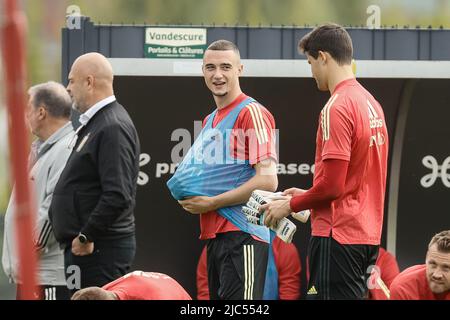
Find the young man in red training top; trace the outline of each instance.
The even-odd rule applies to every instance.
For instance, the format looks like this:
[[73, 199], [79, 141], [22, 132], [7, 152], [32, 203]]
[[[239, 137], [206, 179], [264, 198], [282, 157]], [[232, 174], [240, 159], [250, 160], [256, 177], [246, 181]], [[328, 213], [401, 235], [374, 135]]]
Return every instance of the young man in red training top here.
[[275, 201], [261, 208], [267, 215], [265, 225], [272, 225], [292, 212], [311, 209], [311, 219], [312, 235], [309, 247], [310, 276], [307, 294], [307, 299], [365, 299], [367, 292], [366, 280], [368, 267], [375, 264], [380, 243], [383, 215], [388, 149], [388, 134], [382, 108], [369, 92], [355, 79], [351, 66], [353, 50], [351, 38], [345, 29], [336, 24], [327, 24], [318, 27], [301, 39], [298, 49], [306, 55], [319, 90], [330, 92], [331, 96], [321, 112], [317, 134], [314, 179], [312, 188], [308, 190], [293, 188], [285, 190], [284, 194], [293, 196], [290, 200]]
[[72, 296], [71, 300], [192, 300], [189, 295], [177, 281], [170, 277], [164, 274], [151, 272], [134, 271], [114, 281], [109, 283], [102, 287], [89, 287], [78, 291]]
[[429, 243], [426, 258], [426, 264], [413, 266], [405, 270], [396, 277], [391, 286], [391, 300], [450, 300], [450, 229], [436, 234]]
[[[200, 214], [201, 240], [208, 240], [207, 248], [208, 254], [208, 282], [211, 299], [262, 299], [263, 295], [268, 257], [268, 243], [251, 234], [241, 230], [238, 226], [216, 211], [221, 208], [245, 204], [250, 196], [252, 191], [256, 189], [275, 191], [278, 184], [276, 172], [275, 123], [273, 116], [267, 109], [257, 102], [252, 100], [241, 91], [239, 79], [243, 69], [238, 48], [231, 41], [219, 40], [212, 43], [204, 53], [202, 69], [206, 85], [213, 95], [217, 110], [211, 124], [208, 117], [203, 121], [203, 126], [219, 127], [221, 122], [225, 123], [233, 116], [234, 112], [245, 105], [238, 115], [231, 129], [231, 153], [234, 158], [248, 161], [247, 170], [254, 170], [255, 175], [238, 186], [230, 187], [226, 192], [213, 196], [195, 196], [178, 202], [187, 211], [193, 214]], [[248, 274], [247, 269], [254, 271]]]
[[[280, 238], [276, 237], [273, 242], [273, 250], [276, 268], [278, 273], [278, 298], [281, 300], [297, 300], [300, 298], [301, 290], [301, 263], [299, 254], [296, 246], [292, 243], [285, 243]], [[210, 298], [208, 286], [207, 265], [207, 258], [206, 247], [204, 247], [200, 256], [197, 268], [197, 300], [209, 300]]]

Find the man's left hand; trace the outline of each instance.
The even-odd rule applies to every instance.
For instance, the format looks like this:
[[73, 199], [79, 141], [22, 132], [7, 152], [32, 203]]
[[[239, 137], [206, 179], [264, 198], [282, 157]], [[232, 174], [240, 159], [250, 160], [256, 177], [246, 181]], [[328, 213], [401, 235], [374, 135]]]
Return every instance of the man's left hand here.
[[88, 242], [84, 243], [84, 244], [79, 241], [78, 237], [77, 237], [73, 239], [72, 244], [72, 253], [76, 256], [83, 256], [88, 255], [93, 253], [94, 249], [94, 242]]
[[200, 214], [216, 210], [217, 209], [216, 202], [213, 197], [203, 196], [195, 196], [184, 200], [182, 200], [178, 201], [183, 208], [184, 209], [189, 212], [193, 214]]
[[260, 214], [265, 213], [265, 217], [264, 224], [268, 227], [275, 228], [280, 220], [287, 216], [291, 213], [290, 202], [290, 198], [285, 200], [275, 200], [267, 204], [261, 206], [259, 210]]

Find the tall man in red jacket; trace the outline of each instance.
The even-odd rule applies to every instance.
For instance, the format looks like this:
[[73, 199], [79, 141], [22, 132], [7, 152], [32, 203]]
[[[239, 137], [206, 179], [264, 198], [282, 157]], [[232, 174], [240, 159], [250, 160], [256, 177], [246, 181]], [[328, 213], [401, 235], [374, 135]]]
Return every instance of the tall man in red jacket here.
[[318, 27], [301, 39], [298, 49], [306, 55], [319, 90], [330, 92], [331, 96], [321, 111], [317, 133], [314, 180], [312, 189], [306, 190], [294, 188], [285, 190], [285, 194], [293, 197], [289, 200], [278, 200], [260, 208], [267, 213], [265, 222], [268, 226], [273, 225], [291, 213], [311, 208], [312, 235], [309, 247], [310, 276], [307, 294], [308, 299], [365, 299], [367, 292], [368, 267], [376, 263], [382, 228], [388, 149], [388, 135], [382, 107], [368, 91], [355, 79], [352, 69], [352, 41], [346, 30], [339, 25], [327, 24]]

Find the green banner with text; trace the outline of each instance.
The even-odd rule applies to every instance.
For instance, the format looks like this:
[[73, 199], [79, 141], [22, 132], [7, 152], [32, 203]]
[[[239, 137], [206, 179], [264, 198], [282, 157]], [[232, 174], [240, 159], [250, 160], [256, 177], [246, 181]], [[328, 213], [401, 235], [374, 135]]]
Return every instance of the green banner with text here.
[[146, 58], [180, 58], [201, 59], [206, 49], [206, 28], [162, 28], [148, 27], [145, 32], [145, 41], [144, 52]]

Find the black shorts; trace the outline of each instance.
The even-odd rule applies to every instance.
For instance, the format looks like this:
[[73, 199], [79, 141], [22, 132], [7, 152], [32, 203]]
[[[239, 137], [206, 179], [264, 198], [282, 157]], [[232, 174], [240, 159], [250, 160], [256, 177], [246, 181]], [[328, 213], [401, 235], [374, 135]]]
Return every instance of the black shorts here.
[[265, 278], [268, 260], [268, 256], [269, 244], [253, 239], [251, 235], [247, 233], [239, 231], [234, 231], [217, 234], [216, 238], [208, 240], [207, 249], [207, 259], [208, 283], [211, 300], [261, 300], [263, 297]]
[[339, 243], [331, 237], [313, 237], [310, 239], [308, 256], [310, 277], [309, 279], [306, 298], [312, 300], [318, 299], [322, 300], [337, 299], [365, 299], [368, 291], [367, 285], [367, 281], [370, 275], [371, 265], [375, 265], [378, 254], [379, 245], [343, 245]]

